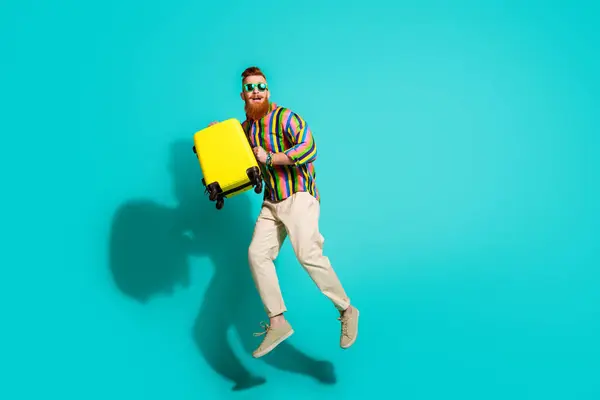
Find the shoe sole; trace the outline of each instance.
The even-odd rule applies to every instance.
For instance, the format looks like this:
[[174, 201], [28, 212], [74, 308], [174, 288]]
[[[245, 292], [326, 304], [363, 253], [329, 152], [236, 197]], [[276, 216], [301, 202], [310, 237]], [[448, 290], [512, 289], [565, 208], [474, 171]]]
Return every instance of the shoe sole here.
[[347, 349], [353, 345], [356, 341], [357, 340], [358, 332], [359, 315], [360, 313], [358, 309], [354, 308], [354, 310], [356, 313], [355, 317], [356, 321], [356, 333], [353, 340], [349, 343], [344, 346], [341, 346], [342, 349]]
[[254, 358], [259, 358], [269, 353], [285, 340], [289, 338], [294, 332], [294, 330], [292, 329], [284, 335], [282, 336], [269, 346], [265, 349], [261, 351], [254, 354], [253, 355]]

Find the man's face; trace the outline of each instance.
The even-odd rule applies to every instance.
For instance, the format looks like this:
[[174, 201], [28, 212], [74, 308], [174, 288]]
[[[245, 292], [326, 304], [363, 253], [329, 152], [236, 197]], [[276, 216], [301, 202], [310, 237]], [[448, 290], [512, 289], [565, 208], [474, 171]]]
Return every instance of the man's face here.
[[258, 75], [256, 76], [248, 76], [242, 83], [242, 88], [241, 97], [245, 103], [245, 110], [249, 117], [253, 119], [259, 119], [268, 113], [270, 93], [268, 89], [267, 83], [264, 77]]

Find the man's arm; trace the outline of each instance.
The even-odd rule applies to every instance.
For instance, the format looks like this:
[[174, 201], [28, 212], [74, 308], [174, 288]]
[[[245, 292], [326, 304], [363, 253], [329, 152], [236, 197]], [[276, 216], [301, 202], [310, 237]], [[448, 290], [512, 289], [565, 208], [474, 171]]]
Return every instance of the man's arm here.
[[301, 165], [315, 161], [317, 157], [317, 150], [315, 141], [312, 132], [302, 117], [293, 112], [289, 111], [290, 113], [285, 123], [284, 131], [293, 146], [283, 152], [272, 154], [272, 163], [275, 165]]

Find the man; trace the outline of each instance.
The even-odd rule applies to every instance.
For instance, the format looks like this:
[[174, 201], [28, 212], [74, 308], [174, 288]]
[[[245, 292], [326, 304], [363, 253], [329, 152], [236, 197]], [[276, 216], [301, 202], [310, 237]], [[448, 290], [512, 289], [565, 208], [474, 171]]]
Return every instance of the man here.
[[242, 72], [242, 88], [241, 97], [245, 104], [246, 119], [242, 124], [261, 168], [265, 184], [263, 204], [256, 222], [248, 254], [251, 273], [269, 319], [269, 324], [265, 325], [264, 339], [252, 355], [257, 358], [266, 355], [295, 332], [283, 314], [287, 311], [283, 300], [274, 264], [284, 240], [288, 237], [298, 260], [324, 295], [328, 297], [340, 313], [341, 329], [340, 346], [346, 350], [355, 342], [357, 335], [359, 311], [353, 307], [327, 257], [323, 255], [324, 239], [319, 230], [320, 196], [316, 184], [314, 163], [317, 153], [315, 141], [311, 130], [300, 115], [270, 101], [270, 93], [265, 75], [258, 67], [250, 67]]

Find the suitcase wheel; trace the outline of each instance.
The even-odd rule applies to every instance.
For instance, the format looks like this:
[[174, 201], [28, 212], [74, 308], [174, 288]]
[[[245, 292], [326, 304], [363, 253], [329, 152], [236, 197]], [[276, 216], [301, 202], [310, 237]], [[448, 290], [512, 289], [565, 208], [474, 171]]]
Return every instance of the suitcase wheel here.
[[206, 187], [208, 188], [206, 188], [209, 194], [209, 198], [212, 202], [213, 201], [217, 200], [218, 196], [221, 191], [220, 187], [219, 187], [218, 183], [211, 183], [211, 184]]
[[196, 153], [196, 149], [194, 144], [193, 148], [193, 152]]
[[212, 201], [216, 201], [216, 208], [219, 210], [223, 208], [224, 204], [224, 197], [221, 195], [222, 191], [218, 183], [214, 182], [207, 186], [206, 190], [208, 191], [209, 195], [209, 199]]
[[249, 168], [246, 172], [248, 177], [254, 188], [255, 193], [259, 194], [262, 190], [262, 179], [260, 174], [260, 170], [256, 167], [251, 167], [253, 168]]

